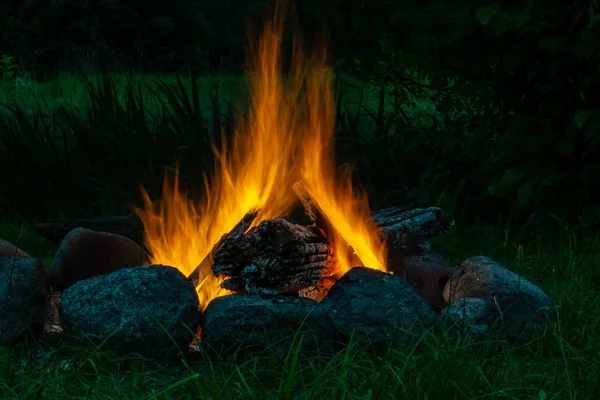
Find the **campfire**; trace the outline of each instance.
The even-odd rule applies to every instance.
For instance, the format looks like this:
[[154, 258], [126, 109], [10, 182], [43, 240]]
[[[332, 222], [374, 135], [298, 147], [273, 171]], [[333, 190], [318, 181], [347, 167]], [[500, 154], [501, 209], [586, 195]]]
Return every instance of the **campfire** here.
[[[165, 177], [161, 202], [153, 202], [143, 189], [144, 208], [136, 210], [138, 217], [113, 217], [36, 225], [39, 232], [60, 244], [49, 272], [36, 260], [11, 244], [0, 240], [0, 283], [10, 288], [10, 303], [0, 310], [0, 321], [10, 319], [9, 330], [0, 331], [0, 345], [31, 335], [40, 336], [43, 327], [62, 332], [70, 339], [107, 343], [121, 350], [160, 356], [173, 355], [192, 341], [191, 332], [200, 332], [201, 345], [217, 349], [239, 344], [263, 347], [274, 344], [285, 353], [300, 332], [304, 347], [320, 351], [356, 339], [372, 343], [421, 337], [423, 330], [448, 325], [448, 333], [459, 332], [482, 338], [500, 326], [513, 338], [545, 328], [550, 318], [551, 299], [536, 286], [487, 257], [469, 257], [456, 269], [441, 256], [430, 251], [427, 240], [453, 229], [454, 218], [439, 208], [389, 208], [371, 212], [365, 192], [355, 192], [350, 174], [336, 170], [334, 149], [335, 107], [331, 70], [323, 46], [306, 55], [296, 40], [290, 74], [282, 76], [283, 10], [280, 6], [256, 42], [250, 42], [249, 61], [250, 106], [247, 118], [238, 120], [232, 141], [213, 148], [216, 161], [214, 175], [204, 178], [206, 193], [201, 201], [193, 201], [179, 188], [179, 175]], [[287, 217], [294, 208], [302, 206], [312, 223], [299, 225]]]
[[[174, 266], [187, 276], [194, 275], [202, 310], [213, 298], [231, 293], [226, 288], [242, 289], [239, 276], [231, 275], [228, 284], [224, 276], [233, 269], [213, 265], [221, 247], [233, 246], [232, 241], [241, 234], [251, 232], [269, 220], [271, 232], [288, 233], [297, 253], [285, 259], [271, 250], [272, 264], [288, 264], [296, 269], [297, 277], [278, 275], [278, 279], [296, 279], [296, 282], [281, 282], [290, 290], [299, 290], [300, 281], [309, 284], [323, 270], [326, 278], [338, 278], [354, 266], [364, 266], [387, 272], [385, 240], [370, 216], [367, 195], [354, 190], [350, 174], [337, 173], [334, 154], [335, 98], [332, 86], [333, 73], [327, 62], [326, 52], [322, 47], [307, 55], [296, 44], [290, 73], [283, 78], [281, 50], [283, 27], [283, 13], [280, 6], [272, 22], [267, 24], [256, 43], [250, 43], [249, 60], [250, 108], [248, 118], [238, 120], [232, 142], [214, 149], [216, 162], [214, 175], [205, 178], [206, 195], [200, 202], [192, 201], [179, 189], [177, 173], [173, 179], [165, 178], [162, 201], [156, 206], [144, 191], [144, 209], [136, 210], [144, 225], [146, 246], [151, 254], [152, 263]], [[319, 232], [303, 227], [287, 225], [277, 219], [288, 215], [300, 200], [316, 225]], [[242, 259], [237, 255], [237, 260], [223, 259], [246, 267], [256, 260]], [[258, 246], [264, 248], [272, 245], [267, 237], [258, 241]], [[303, 258], [291, 264], [291, 258]], [[265, 225], [262, 234], [269, 234]]]

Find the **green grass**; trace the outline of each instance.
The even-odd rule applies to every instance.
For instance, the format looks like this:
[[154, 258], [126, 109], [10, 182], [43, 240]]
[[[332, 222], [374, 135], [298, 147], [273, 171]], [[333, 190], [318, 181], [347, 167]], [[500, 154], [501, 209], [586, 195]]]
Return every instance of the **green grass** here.
[[[100, 80], [102, 75], [92, 75], [84, 77], [75, 75], [64, 75], [51, 81], [38, 83], [34, 81], [5, 86], [4, 90], [0, 92], [0, 103], [15, 103], [23, 110], [35, 111], [40, 106], [49, 113], [56, 111], [61, 107], [73, 107], [77, 109], [82, 109], [90, 106], [90, 97], [85, 84], [86, 80], [96, 85]], [[235, 103], [244, 98], [246, 90], [245, 78], [241, 76], [217, 76], [201, 76], [198, 80], [199, 86], [202, 90], [200, 94], [200, 102], [202, 109], [210, 109], [210, 91], [218, 84], [223, 102], [230, 101]], [[178, 77], [173, 75], [137, 75], [111, 74], [110, 77], [116, 85], [119, 100], [124, 103], [127, 84], [140, 84], [144, 98], [151, 99], [147, 104], [149, 111], [157, 111], [161, 105], [158, 99], [151, 96], [150, 86], [159, 80], [170, 86], [176, 86]], [[189, 78], [181, 78], [184, 85], [190, 95], [191, 91]]]
[[[84, 109], [90, 105], [90, 97], [85, 84], [86, 80], [95, 84], [100, 81], [102, 75], [89, 75], [84, 78], [76, 75], [63, 75], [51, 81], [39, 83], [22, 79], [16, 79], [10, 82], [5, 82], [0, 93], [0, 104], [16, 104], [23, 110], [34, 112], [40, 108], [48, 113], [52, 113], [61, 107], [73, 107], [77, 109]], [[241, 107], [247, 102], [247, 79], [243, 76], [212, 75], [198, 77], [200, 92], [200, 108], [208, 111], [211, 107], [211, 95], [218, 85], [221, 107], [225, 108], [228, 103]], [[146, 104], [150, 113], [157, 112], [161, 106], [159, 99], [152, 95], [151, 90], [159, 80], [172, 88], [177, 85], [177, 79], [181, 80], [189, 96], [192, 91], [189, 78], [173, 75], [140, 75], [110, 74], [110, 78], [115, 82], [120, 102], [125, 103], [127, 86], [131, 84], [140, 84], [143, 97], [150, 100]], [[365, 83], [348, 76], [344, 76], [336, 81], [337, 90], [342, 90], [344, 95], [344, 106], [353, 114], [358, 111], [362, 112], [366, 109], [374, 113], [378, 111], [382, 87], [378, 85]], [[426, 123], [431, 115], [435, 115], [435, 106], [425, 98], [415, 99], [411, 96], [409, 101], [415, 101], [414, 105], [403, 104], [401, 107], [404, 112], [412, 115]], [[398, 111], [395, 98], [394, 86], [388, 84], [383, 87], [384, 102], [382, 112], [387, 115]], [[365, 119], [360, 129], [368, 130], [374, 128]]]
[[[600, 286], [600, 237], [565, 234], [559, 242], [547, 242], [541, 235], [524, 244], [509, 233], [487, 228], [475, 228], [452, 233], [434, 241], [431, 246], [455, 263], [469, 256], [483, 254], [505, 263], [507, 267], [537, 284], [550, 295], [557, 310], [557, 320], [543, 335], [526, 343], [511, 347], [495, 339], [479, 344], [445, 342], [435, 334], [422, 337], [418, 345], [392, 343], [382, 352], [354, 344], [333, 356], [304, 357], [293, 352], [285, 359], [277, 358], [273, 350], [251, 355], [210, 356], [206, 353], [180, 363], [158, 363], [135, 355], [119, 356], [99, 347], [74, 345], [66, 343], [44, 344], [28, 350], [18, 347], [0, 349], [0, 398], [89, 399], [413, 399], [560, 399], [579, 400], [600, 398], [600, 306], [597, 293]], [[26, 229], [19, 234], [20, 228], [1, 225], [0, 236], [12, 240], [22, 237], [18, 245], [34, 256], [47, 258], [51, 247]], [[517, 247], [523, 244], [525, 257], [517, 261]]]

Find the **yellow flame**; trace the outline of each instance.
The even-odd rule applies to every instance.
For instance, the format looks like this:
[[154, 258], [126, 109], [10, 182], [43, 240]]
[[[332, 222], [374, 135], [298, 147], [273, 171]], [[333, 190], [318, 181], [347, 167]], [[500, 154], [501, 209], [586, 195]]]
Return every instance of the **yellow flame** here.
[[299, 49], [295, 49], [290, 77], [284, 81], [281, 74], [282, 11], [278, 9], [272, 22], [267, 24], [257, 42], [251, 44], [249, 61], [250, 73], [250, 108], [247, 120], [238, 120], [232, 143], [224, 143], [220, 149], [213, 148], [216, 158], [214, 176], [205, 177], [206, 197], [198, 202], [191, 201], [179, 188], [177, 173], [172, 180], [165, 176], [162, 200], [158, 206], [154, 205], [142, 187], [144, 209], [135, 209], [145, 226], [145, 243], [150, 252], [152, 263], [174, 266], [187, 276], [204, 260], [201, 271], [201, 283], [197, 288], [202, 310], [213, 298], [229, 293], [219, 287], [223, 278], [213, 277], [209, 253], [222, 236], [227, 233], [252, 209], [261, 210], [253, 226], [264, 220], [284, 216], [290, 212], [297, 201], [290, 186], [299, 178], [303, 179], [313, 196], [332, 224], [335, 232], [328, 232], [331, 243], [340, 260], [340, 275], [357, 263], [347, 253], [348, 243], [361, 261], [369, 267], [385, 270], [384, 252], [386, 246], [380, 242], [376, 227], [368, 223], [369, 206], [365, 196], [355, 196], [349, 176], [336, 182], [332, 144], [335, 121], [333, 93], [331, 86], [332, 75], [319, 60], [310, 66]]
[[336, 174], [334, 150], [335, 118], [335, 102], [332, 86], [333, 73], [321, 61], [307, 78], [307, 91], [308, 114], [305, 143], [301, 169], [301, 176], [313, 200], [326, 216], [333, 229], [328, 236], [330, 242], [333, 246], [338, 262], [336, 276], [340, 276], [355, 266], [362, 265], [383, 271], [387, 271], [386, 258], [386, 244], [380, 239], [378, 227], [371, 221], [368, 200], [365, 193], [354, 192], [350, 173]]

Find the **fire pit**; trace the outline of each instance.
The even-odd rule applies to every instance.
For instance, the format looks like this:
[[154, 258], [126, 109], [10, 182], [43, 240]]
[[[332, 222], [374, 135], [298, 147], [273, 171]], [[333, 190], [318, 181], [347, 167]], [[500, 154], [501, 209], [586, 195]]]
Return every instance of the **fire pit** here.
[[[371, 215], [366, 194], [355, 191], [350, 175], [337, 173], [334, 154], [335, 100], [332, 85], [332, 73], [323, 47], [305, 56], [298, 45], [294, 50], [295, 56], [286, 79], [281, 76], [281, 49], [284, 10], [279, 6], [271, 23], [267, 23], [257, 42], [250, 42], [250, 107], [248, 118], [238, 121], [231, 144], [215, 151], [216, 161], [214, 174], [206, 179], [206, 196], [200, 201], [191, 201], [179, 190], [177, 173], [174, 180], [165, 179], [162, 200], [157, 206], [144, 192], [144, 209], [136, 209], [144, 227], [144, 243], [151, 255], [151, 263], [175, 266], [193, 281], [199, 293], [201, 309], [205, 309], [213, 298], [236, 292], [265, 295], [287, 294], [301, 291], [304, 296], [322, 299], [333, 282], [355, 266], [362, 266], [390, 273], [387, 261], [388, 246], [405, 247], [410, 253], [427, 238], [451, 230], [453, 219], [438, 209], [414, 210], [392, 209]], [[294, 224], [284, 219], [300, 202], [314, 224], [310, 227]]]
[[[177, 173], [173, 179], [165, 178], [162, 199], [157, 205], [143, 192], [144, 208], [136, 210], [139, 219], [127, 217], [128, 234], [123, 235], [118, 220], [82, 220], [67, 226], [74, 229], [64, 237], [49, 275], [55, 290], [62, 291], [60, 322], [69, 338], [90, 338], [115, 344], [118, 349], [144, 351], [154, 355], [171, 354], [177, 348], [190, 343], [201, 321], [203, 343], [215, 347], [248, 344], [264, 346], [273, 342], [284, 351], [301, 332], [306, 348], [331, 348], [353, 335], [360, 340], [375, 342], [406, 338], [425, 329], [435, 329], [443, 323], [441, 315], [454, 324], [474, 323], [479, 334], [486, 334], [506, 312], [517, 332], [527, 325], [544, 326], [547, 314], [538, 310], [551, 305], [547, 296], [533, 285], [488, 259], [466, 260], [458, 271], [427, 250], [427, 239], [448, 232], [455, 225], [452, 217], [439, 208], [370, 210], [366, 194], [355, 191], [350, 175], [337, 173], [334, 154], [335, 108], [331, 69], [327, 64], [326, 53], [320, 48], [305, 57], [297, 46], [291, 70], [286, 80], [281, 75], [282, 9], [278, 9], [272, 22], [267, 24], [258, 41], [250, 44], [250, 80], [251, 107], [247, 119], [238, 121], [233, 141], [216, 150], [215, 174], [206, 178], [206, 198], [196, 203], [179, 190]], [[302, 205], [312, 224], [303, 226], [285, 218], [297, 206]], [[36, 271], [36, 284], [40, 287], [39, 269], [23, 256], [17, 264], [20, 271]], [[142, 237], [147, 252], [127, 237]], [[14, 257], [2, 260], [7, 269]], [[516, 292], [522, 297], [512, 309]], [[41, 230], [52, 231], [55, 227], [44, 225]], [[45, 287], [40, 298], [48, 299]], [[7, 342], [19, 336], [12, 333]]]

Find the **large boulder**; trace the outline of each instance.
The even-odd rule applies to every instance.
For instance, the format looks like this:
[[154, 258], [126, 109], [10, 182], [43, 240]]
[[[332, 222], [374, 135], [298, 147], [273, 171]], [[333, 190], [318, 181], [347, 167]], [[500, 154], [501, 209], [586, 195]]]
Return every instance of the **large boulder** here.
[[339, 339], [346, 340], [354, 333], [354, 338], [363, 342], [377, 343], [394, 339], [402, 340], [421, 333], [426, 329], [439, 324], [440, 319], [426, 302], [409, 283], [400, 277], [364, 267], [357, 267], [350, 270], [335, 283], [321, 304], [327, 310]]
[[515, 338], [520, 336], [542, 331], [550, 322], [552, 315], [552, 303], [548, 295], [535, 285], [519, 275], [503, 267], [493, 260], [483, 256], [475, 256], [463, 261], [456, 272], [450, 278], [446, 284], [443, 294], [444, 299], [447, 303], [452, 305], [458, 301], [467, 298], [478, 298], [486, 301], [486, 306], [479, 305], [488, 315], [484, 319], [492, 324], [499, 320], [510, 337]]
[[149, 264], [148, 254], [137, 244], [130, 239], [120, 235], [95, 231], [83, 228], [75, 228], [64, 237], [58, 249], [54, 260], [50, 268], [50, 275], [54, 289], [61, 291], [79, 281], [103, 274], [107, 274], [121, 269]]
[[154, 357], [169, 357], [193, 341], [200, 319], [198, 296], [192, 283], [187, 280], [183, 274], [173, 267], [157, 265], [124, 269], [78, 282], [63, 292], [60, 308], [60, 322], [66, 336], [72, 339], [90, 339], [99, 343], [105, 341], [109, 346], [118, 351], [135, 352]]
[[49, 287], [48, 275], [41, 262], [35, 258], [21, 257], [19, 258], [0, 258], [0, 345], [11, 344], [23, 339], [32, 338], [37, 339], [41, 334], [44, 327], [44, 321], [45, 309]]
[[314, 300], [306, 298], [283, 297], [263, 298], [258, 295], [235, 294], [217, 298], [211, 301], [203, 314], [202, 333], [202, 343], [217, 351], [230, 349], [234, 351], [241, 346], [259, 348], [274, 347], [280, 355], [287, 354], [292, 344], [303, 335], [301, 351], [306, 352], [326, 352], [331, 348], [332, 340], [332, 329], [330, 321], [320, 304]]
[[451, 337], [464, 336], [473, 339], [481, 339], [486, 338], [496, 321], [493, 305], [491, 301], [478, 298], [474, 298], [466, 297], [455, 302], [451, 305], [442, 310], [441, 315], [445, 323]]

